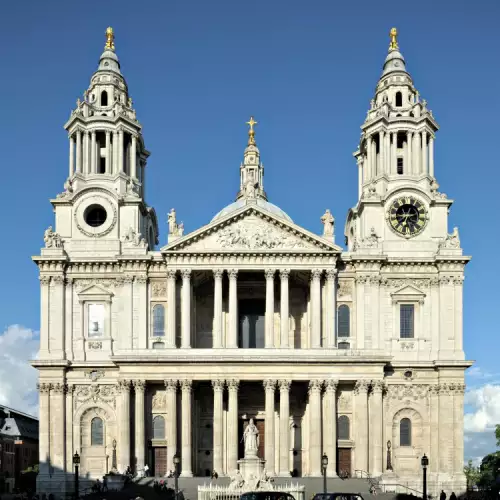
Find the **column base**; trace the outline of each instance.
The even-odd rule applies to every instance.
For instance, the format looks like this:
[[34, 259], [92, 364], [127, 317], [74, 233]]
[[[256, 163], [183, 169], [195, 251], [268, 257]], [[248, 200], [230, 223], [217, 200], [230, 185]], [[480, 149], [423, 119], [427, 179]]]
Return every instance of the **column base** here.
[[184, 478], [182, 477], [193, 477], [193, 475], [192, 471], [181, 471], [180, 476], [180, 477]]
[[278, 477], [291, 477], [290, 471], [281, 471], [280, 473], [279, 471]]

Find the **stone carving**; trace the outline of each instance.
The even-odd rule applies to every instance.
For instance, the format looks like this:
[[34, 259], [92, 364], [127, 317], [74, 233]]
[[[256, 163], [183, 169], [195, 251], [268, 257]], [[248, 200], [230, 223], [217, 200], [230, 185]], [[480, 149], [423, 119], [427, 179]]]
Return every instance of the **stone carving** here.
[[321, 218], [321, 222], [323, 223], [324, 227], [323, 233], [323, 237], [328, 238], [333, 238], [334, 234], [334, 228], [335, 220], [329, 209], [326, 209], [325, 213]]
[[167, 392], [176, 392], [177, 390], [178, 382], [177, 380], [169, 379], [168, 380], [164, 380], [164, 382]]
[[325, 381], [325, 389], [327, 393], [331, 393], [335, 394], [336, 391], [338, 386], [338, 382], [337, 380], [329, 379]]
[[174, 208], [172, 208], [170, 212], [168, 214], [168, 221], [169, 235], [179, 237], [183, 236], [184, 228], [184, 226], [182, 222], [178, 225], [176, 218], [176, 212]]
[[308, 387], [309, 394], [321, 392], [323, 384], [323, 382], [322, 380], [318, 380], [312, 379], [314, 380], [310, 380], [309, 385], [309, 389]]
[[[105, 203], [110, 206], [112, 210], [112, 217], [109, 217], [109, 212], [108, 215], [110, 221], [109, 224], [107, 218], [106, 224], [102, 226], [98, 229], [106, 228], [98, 232], [94, 231], [89, 231], [81, 225], [79, 215], [83, 212], [80, 209], [80, 205], [86, 201], [82, 200], [74, 207], [74, 220], [76, 225], [80, 232], [91, 238], [100, 238], [105, 236], [111, 232], [115, 226], [117, 221], [117, 209], [115, 203]], [[93, 188], [94, 193], [100, 191], [107, 195], [108, 195], [107, 191]], [[93, 197], [97, 203], [101, 203], [99, 195], [98, 197]], [[80, 193], [85, 193], [85, 191], [80, 191]]]
[[221, 392], [224, 390], [225, 382], [224, 380], [219, 379], [215, 379], [213, 380], [212, 381], [212, 385], [214, 392]]
[[446, 199], [447, 197], [448, 196], [444, 193], [442, 193], [438, 192], [439, 186], [438, 182], [434, 179], [431, 181], [430, 188], [431, 193], [435, 198]]
[[279, 272], [281, 280], [284, 280], [289, 278], [290, 270], [288, 269], [280, 269]]
[[401, 350], [404, 351], [409, 351], [414, 349], [415, 345], [415, 343], [413, 342], [401, 342], [400, 345]]
[[87, 347], [92, 350], [101, 350], [103, 346], [102, 342], [98, 341], [88, 341], [87, 343]]
[[377, 194], [375, 186], [371, 185], [363, 192], [363, 198], [373, 198], [377, 196]]
[[45, 248], [63, 248], [63, 240], [62, 240], [60, 235], [52, 230], [52, 226], [49, 226], [47, 230], [45, 231], [44, 236]]
[[423, 384], [392, 384], [387, 387], [387, 398], [394, 400], [402, 400], [408, 398], [416, 400], [425, 398], [429, 392], [431, 386]]
[[361, 380], [356, 381], [354, 392], [357, 396], [357, 394], [367, 393], [369, 389], [369, 382], [365, 380], [361, 379]]
[[265, 269], [264, 273], [265, 273], [266, 280], [274, 280], [274, 278], [276, 271], [275, 269]]
[[134, 380], [133, 383], [134, 388], [135, 392], [143, 392], [145, 391], [146, 383], [144, 380]]
[[123, 238], [122, 237], [122, 242], [125, 243], [129, 244], [131, 246], [146, 248], [147, 244], [143, 237], [141, 233], [135, 231], [135, 229], [131, 226], [130, 226], [127, 232]]
[[227, 380], [227, 386], [229, 391], [237, 391], [239, 387], [239, 380], [231, 379], [232, 380]]
[[460, 248], [460, 243], [459, 232], [457, 227], [454, 227], [453, 232], [447, 235], [445, 239], [442, 240], [439, 244], [439, 248], [453, 249], [457, 249]]
[[265, 379], [264, 381], [263, 379], [263, 384], [265, 391], [273, 391], [274, 393], [276, 386], [276, 380], [270, 379]]
[[246, 199], [255, 199], [256, 197], [256, 188], [254, 183], [250, 180], [246, 183], [245, 188], [244, 195]]
[[338, 411], [341, 412], [347, 412], [351, 411], [352, 398], [350, 392], [342, 392], [339, 398], [338, 399]]
[[278, 381], [280, 392], [282, 392], [289, 391], [291, 386], [291, 381], [289, 380], [280, 380]]
[[48, 383], [37, 383], [37, 387], [38, 391], [42, 394], [48, 394], [50, 391], [52, 387], [52, 384]]
[[265, 491], [271, 491], [275, 490], [272, 478], [268, 474], [265, 467], [259, 477], [252, 474], [246, 479], [243, 476], [240, 470], [235, 470], [233, 474], [230, 475], [230, 484], [228, 488], [229, 491], [233, 491], [237, 490], [242, 492]]
[[192, 389], [192, 380], [185, 379], [180, 381], [180, 385], [181, 389], [182, 392], [186, 392], [191, 393]]
[[105, 374], [104, 370], [87, 370], [84, 372], [86, 377], [90, 378], [91, 382], [95, 382], [99, 379], [105, 376]]
[[155, 410], [165, 410], [166, 408], [166, 393], [162, 391], [158, 391], [153, 395], [152, 402], [152, 409]]
[[361, 247], [368, 248], [374, 248], [378, 247], [379, 238], [376, 233], [374, 227], [372, 227], [370, 231], [370, 235], [367, 237], [362, 239], [359, 246]]
[[151, 284], [152, 296], [155, 297], [165, 297], [166, 295], [166, 286], [165, 282], [154, 282]]
[[259, 444], [259, 433], [257, 427], [255, 426], [253, 418], [251, 418], [245, 430], [242, 438], [242, 442], [244, 442], [244, 458], [252, 457], [256, 457], [257, 455]]
[[350, 281], [343, 280], [339, 282], [339, 290], [338, 292], [339, 296], [344, 296], [351, 295], [352, 291], [352, 282]]
[[265, 226], [261, 224], [246, 224], [240, 221], [221, 230], [217, 235], [217, 242], [224, 248], [244, 249], [246, 250], [261, 249], [266, 250], [285, 249], [290, 250], [307, 248], [303, 241], [284, 232], [278, 232], [270, 226]]
[[81, 404], [86, 403], [90, 401], [94, 403], [103, 402], [110, 404], [114, 409], [116, 406], [117, 387], [113, 385], [97, 385], [75, 385], [74, 390], [74, 404], [75, 408]]

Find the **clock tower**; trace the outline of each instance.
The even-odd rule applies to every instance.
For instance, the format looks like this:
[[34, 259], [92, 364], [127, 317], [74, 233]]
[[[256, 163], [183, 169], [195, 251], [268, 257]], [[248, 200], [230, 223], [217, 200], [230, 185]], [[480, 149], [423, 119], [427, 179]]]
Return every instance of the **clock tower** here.
[[[425, 100], [421, 98], [407, 69], [405, 60], [399, 49], [396, 27], [390, 30], [390, 42], [387, 57], [364, 123], [358, 148], [354, 154], [358, 169], [358, 203], [349, 212], [345, 229], [346, 243], [350, 252], [376, 254], [382, 253], [391, 256], [409, 255], [427, 257], [451, 250], [457, 254], [459, 245], [457, 231], [448, 236], [447, 220], [449, 209], [453, 202], [440, 192], [435, 174], [434, 155], [434, 142], [438, 125]], [[453, 243], [448, 241], [454, 237]]]

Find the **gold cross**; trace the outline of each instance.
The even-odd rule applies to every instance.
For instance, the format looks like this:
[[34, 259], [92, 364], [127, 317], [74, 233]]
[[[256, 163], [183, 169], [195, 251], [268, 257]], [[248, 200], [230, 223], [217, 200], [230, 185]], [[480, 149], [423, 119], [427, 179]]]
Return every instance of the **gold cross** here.
[[397, 40], [398, 31], [395, 27], [390, 30], [390, 38], [391, 42], [390, 43], [389, 50], [396, 50], [399, 48]]
[[245, 123], [248, 124], [250, 127], [250, 131], [254, 132], [253, 131], [253, 128], [258, 122], [254, 120], [254, 118], [252, 115], [250, 119], [248, 122]]
[[106, 40], [105, 49], [114, 51], [115, 50], [114, 39], [114, 33], [112, 27], [108, 27], [106, 30]]

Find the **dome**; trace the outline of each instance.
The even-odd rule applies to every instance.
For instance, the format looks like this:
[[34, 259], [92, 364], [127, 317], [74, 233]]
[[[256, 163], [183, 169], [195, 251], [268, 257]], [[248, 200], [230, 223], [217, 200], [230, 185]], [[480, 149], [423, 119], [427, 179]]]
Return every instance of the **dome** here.
[[399, 71], [406, 72], [405, 60], [401, 53], [397, 50], [392, 50], [387, 56], [385, 61], [383, 70], [382, 77], [393, 71]]
[[[275, 205], [264, 200], [260, 198], [256, 198], [258, 199], [252, 200], [252, 204], [255, 204], [266, 211], [278, 217], [286, 220], [290, 222], [294, 222], [292, 220], [285, 212]], [[219, 212], [214, 216], [211, 222], [213, 222], [226, 216], [238, 210], [243, 207], [247, 204], [247, 200], [241, 199], [227, 206]]]

